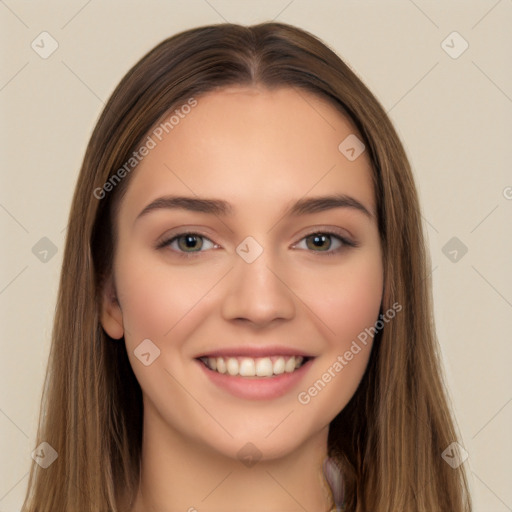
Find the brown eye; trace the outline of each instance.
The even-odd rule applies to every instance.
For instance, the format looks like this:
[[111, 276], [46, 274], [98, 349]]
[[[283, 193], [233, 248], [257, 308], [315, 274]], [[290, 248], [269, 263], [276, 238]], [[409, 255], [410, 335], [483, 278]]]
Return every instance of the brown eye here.
[[202, 236], [194, 234], [184, 234], [186, 235], [181, 235], [175, 238], [178, 240], [178, 247], [185, 252], [188, 252], [188, 249], [198, 249], [200, 250], [203, 244], [202, 241]]
[[322, 251], [328, 250], [331, 245], [330, 235], [326, 234], [319, 233], [315, 233], [306, 237], [307, 242], [306, 243], [309, 249], [318, 249]]
[[341, 234], [336, 232], [326, 231], [319, 231], [310, 234], [305, 237], [299, 242], [298, 246], [305, 241], [305, 249], [315, 253], [327, 256], [330, 255], [336, 255], [342, 251], [359, 246], [356, 242], [350, 240]]
[[179, 255], [184, 255], [184, 256], [196, 253], [205, 252], [205, 250], [213, 248], [215, 244], [206, 237], [198, 233], [186, 232], [177, 235], [158, 244], [157, 248], [160, 249], [164, 248], [168, 246]]

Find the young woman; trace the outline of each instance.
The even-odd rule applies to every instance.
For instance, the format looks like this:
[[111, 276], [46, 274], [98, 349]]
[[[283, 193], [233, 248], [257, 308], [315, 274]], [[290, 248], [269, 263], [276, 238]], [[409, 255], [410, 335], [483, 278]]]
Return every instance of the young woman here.
[[471, 509], [464, 464], [448, 464], [442, 454], [458, 440], [442, 376], [432, 316], [429, 271], [417, 195], [406, 154], [392, 125], [378, 101], [340, 58], [311, 34], [283, 23], [265, 23], [249, 27], [225, 24], [190, 29], [165, 40], [146, 55], [123, 78], [104, 109], [88, 145], [72, 203], [37, 445], [24, 507], [24, 512], [316, 511], [370, 511], [467, 512]]

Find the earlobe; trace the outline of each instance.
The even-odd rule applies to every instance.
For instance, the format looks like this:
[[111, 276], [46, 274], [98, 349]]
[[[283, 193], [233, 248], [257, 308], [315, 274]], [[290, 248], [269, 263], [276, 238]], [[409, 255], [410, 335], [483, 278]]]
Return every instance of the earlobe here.
[[122, 312], [117, 298], [115, 289], [112, 278], [110, 276], [105, 283], [103, 288], [101, 309], [100, 316], [100, 321], [103, 328], [110, 337], [114, 339], [119, 339], [123, 337], [124, 332]]

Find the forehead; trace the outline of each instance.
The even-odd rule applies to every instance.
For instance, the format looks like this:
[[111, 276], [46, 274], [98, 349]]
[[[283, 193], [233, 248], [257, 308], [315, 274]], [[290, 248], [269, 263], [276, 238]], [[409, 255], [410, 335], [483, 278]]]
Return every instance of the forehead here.
[[233, 204], [235, 213], [243, 214], [244, 206], [254, 214], [253, 206], [265, 208], [308, 195], [317, 195], [337, 192], [356, 196], [374, 210], [374, 203], [371, 166], [366, 151], [352, 161], [338, 148], [349, 136], [361, 138], [352, 123], [325, 99], [297, 88], [285, 87], [273, 90], [256, 87], [231, 87], [204, 94], [196, 98], [195, 106], [177, 112], [171, 123], [163, 124], [170, 119], [172, 112], [168, 113], [147, 134], [153, 142], [152, 148], [133, 172], [121, 209], [126, 216], [134, 218], [147, 203], [164, 194], [195, 195], [205, 197], [220, 197]]

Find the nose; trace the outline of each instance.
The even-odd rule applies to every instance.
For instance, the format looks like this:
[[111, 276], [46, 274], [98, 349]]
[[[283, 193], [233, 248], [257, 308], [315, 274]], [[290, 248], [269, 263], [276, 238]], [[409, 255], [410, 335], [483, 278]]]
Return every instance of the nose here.
[[245, 320], [257, 327], [263, 327], [278, 319], [289, 320], [294, 317], [297, 299], [292, 290], [287, 286], [286, 272], [269, 250], [265, 249], [256, 260], [249, 263], [241, 257], [236, 257], [234, 267], [229, 274], [229, 280], [226, 284], [224, 297], [222, 305], [222, 315], [227, 321], [238, 320]]

